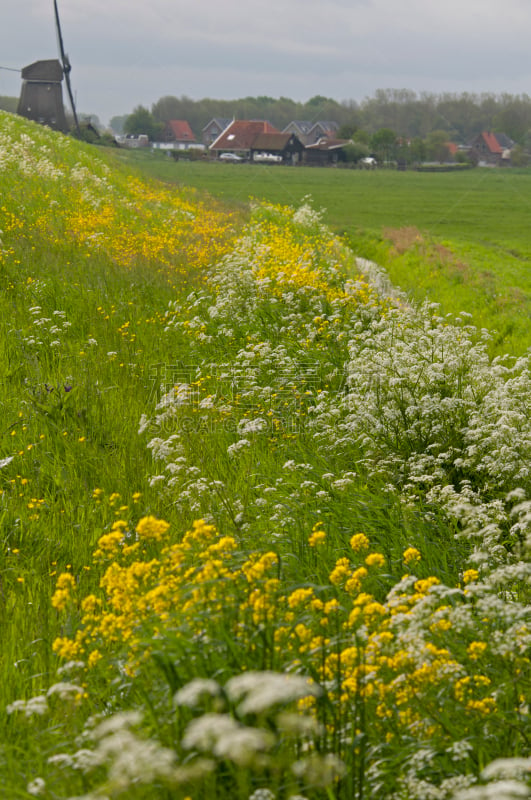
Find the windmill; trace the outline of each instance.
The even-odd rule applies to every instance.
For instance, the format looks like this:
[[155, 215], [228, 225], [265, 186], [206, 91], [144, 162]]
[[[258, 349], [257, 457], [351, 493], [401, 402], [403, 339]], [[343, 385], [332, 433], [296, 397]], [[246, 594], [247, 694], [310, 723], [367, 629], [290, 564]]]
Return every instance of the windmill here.
[[23, 82], [17, 110], [18, 114], [60, 131], [67, 132], [68, 126], [64, 110], [61, 81], [65, 80], [76, 130], [79, 135], [80, 130], [70, 80], [71, 63], [64, 48], [57, 4], [57, 0], [54, 0], [54, 13], [60, 59], [54, 59], [37, 61], [23, 68], [21, 72]]

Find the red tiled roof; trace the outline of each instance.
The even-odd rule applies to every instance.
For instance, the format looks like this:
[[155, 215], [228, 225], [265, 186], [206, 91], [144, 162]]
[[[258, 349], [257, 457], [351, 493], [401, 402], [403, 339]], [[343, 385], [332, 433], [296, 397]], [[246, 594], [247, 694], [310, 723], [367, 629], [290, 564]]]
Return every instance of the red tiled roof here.
[[484, 132], [481, 134], [490, 152], [494, 154], [502, 154], [502, 149], [500, 145], [497, 140], [495, 135], [489, 132]]
[[211, 149], [220, 150], [249, 150], [258, 135], [269, 133], [281, 133], [267, 121], [250, 121], [234, 120], [220, 135], [211, 145]]
[[170, 134], [173, 139], [180, 141], [195, 141], [195, 137], [187, 121], [179, 120], [169, 120], [166, 124], [166, 132]]

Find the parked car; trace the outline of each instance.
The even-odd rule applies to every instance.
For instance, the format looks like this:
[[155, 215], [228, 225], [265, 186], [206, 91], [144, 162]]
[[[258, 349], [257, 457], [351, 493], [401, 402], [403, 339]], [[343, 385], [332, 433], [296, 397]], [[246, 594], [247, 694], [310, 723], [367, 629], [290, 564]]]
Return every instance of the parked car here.
[[253, 153], [253, 161], [257, 162], [276, 163], [282, 162], [282, 156], [275, 154], [263, 152]]
[[231, 162], [240, 162], [244, 160], [243, 158], [234, 153], [230, 152], [226, 152], [221, 154], [220, 153], [219, 160]]

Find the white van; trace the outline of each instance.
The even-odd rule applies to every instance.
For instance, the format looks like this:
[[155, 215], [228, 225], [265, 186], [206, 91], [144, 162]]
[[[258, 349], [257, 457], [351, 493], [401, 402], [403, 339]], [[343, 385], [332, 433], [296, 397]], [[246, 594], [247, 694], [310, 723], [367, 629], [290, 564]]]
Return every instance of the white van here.
[[282, 162], [282, 156], [274, 154], [263, 152], [253, 153], [253, 161], [257, 162], [276, 163]]

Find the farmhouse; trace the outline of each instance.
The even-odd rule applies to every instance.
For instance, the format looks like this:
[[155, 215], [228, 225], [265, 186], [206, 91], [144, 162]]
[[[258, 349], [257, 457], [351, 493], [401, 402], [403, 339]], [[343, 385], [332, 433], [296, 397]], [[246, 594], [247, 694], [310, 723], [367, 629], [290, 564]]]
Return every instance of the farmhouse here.
[[184, 149], [193, 143], [196, 143], [196, 138], [192, 131], [188, 122], [183, 120], [170, 120], [165, 123], [165, 125], [162, 137], [162, 141], [172, 145], [177, 149]]
[[230, 118], [213, 118], [202, 130], [202, 142], [206, 147], [210, 147], [213, 143], [230, 124], [233, 120]]
[[259, 135], [266, 134], [280, 134], [280, 131], [266, 121], [258, 120], [247, 121], [243, 120], [233, 120], [229, 125], [216, 139], [210, 146], [210, 150], [218, 155], [224, 152], [231, 152], [248, 158], [250, 157], [254, 142]]
[[324, 166], [336, 165], [339, 161], [346, 161], [345, 156], [344, 149], [346, 145], [350, 144], [350, 140], [329, 138], [322, 138], [314, 144], [306, 146], [304, 153], [304, 160], [307, 165]]
[[170, 151], [176, 158], [178, 155], [177, 151], [181, 151], [193, 149], [200, 150], [204, 150], [204, 145], [197, 143], [195, 136], [188, 122], [183, 120], [171, 120], [166, 122], [162, 133], [159, 140], [153, 142], [152, 146], [154, 150], [161, 150]]
[[333, 137], [337, 135], [338, 127], [337, 123], [330, 121], [320, 121], [314, 122], [306, 120], [296, 120], [289, 123], [283, 130], [284, 133], [294, 133], [301, 142], [305, 145], [313, 144], [323, 137]]
[[491, 165], [506, 165], [510, 163], [511, 151], [515, 143], [506, 135], [502, 133], [482, 132], [472, 139], [469, 144], [472, 152], [479, 163]]
[[255, 161], [264, 160], [262, 161], [275, 160], [289, 164], [296, 164], [301, 160], [304, 150], [304, 146], [295, 134], [291, 133], [263, 133], [257, 135], [253, 141], [250, 153], [251, 160]]
[[146, 134], [127, 134], [127, 135], [119, 137], [116, 139], [120, 145], [130, 148], [134, 149], [139, 148], [149, 147], [150, 143], [149, 138]]
[[330, 139], [334, 139], [337, 135], [339, 128], [338, 124], [333, 121], [316, 121], [308, 133], [307, 145], [315, 144], [320, 140], [324, 138]]
[[313, 122], [306, 120], [295, 120], [291, 122], [283, 129], [283, 133], [294, 133], [304, 146], [308, 143], [308, 135], [314, 124]]

